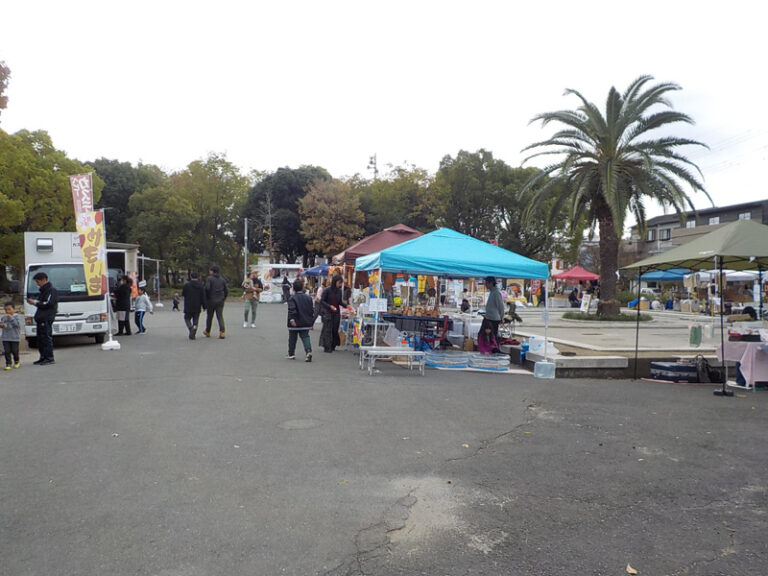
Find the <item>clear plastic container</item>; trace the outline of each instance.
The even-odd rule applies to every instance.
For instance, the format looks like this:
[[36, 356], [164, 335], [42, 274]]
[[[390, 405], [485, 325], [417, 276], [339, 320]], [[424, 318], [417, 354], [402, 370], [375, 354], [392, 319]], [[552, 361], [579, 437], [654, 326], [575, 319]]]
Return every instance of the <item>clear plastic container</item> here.
[[540, 361], [535, 363], [534, 368], [534, 376], [539, 378], [555, 379], [555, 362], [550, 362]]

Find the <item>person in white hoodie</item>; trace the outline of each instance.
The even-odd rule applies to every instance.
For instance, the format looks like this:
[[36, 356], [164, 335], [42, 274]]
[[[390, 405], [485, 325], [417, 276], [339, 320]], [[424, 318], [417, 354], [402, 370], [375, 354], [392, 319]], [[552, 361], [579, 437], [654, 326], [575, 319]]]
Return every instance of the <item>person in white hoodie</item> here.
[[147, 311], [148, 312], [153, 315], [153, 307], [148, 295], [147, 296], [145, 288], [147, 284], [143, 281], [139, 283], [138, 292], [139, 295], [135, 302], [135, 323], [139, 334], [146, 333], [146, 329], [144, 326], [144, 317]]

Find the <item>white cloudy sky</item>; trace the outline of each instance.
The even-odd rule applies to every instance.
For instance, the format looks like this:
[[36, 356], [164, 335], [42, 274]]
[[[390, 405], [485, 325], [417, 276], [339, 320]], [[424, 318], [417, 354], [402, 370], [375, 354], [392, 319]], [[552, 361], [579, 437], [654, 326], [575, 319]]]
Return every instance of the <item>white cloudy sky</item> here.
[[[704, 172], [706, 185], [717, 205], [766, 198], [765, 171], [768, 152], [768, 116], [765, 111], [768, 76], [765, 72], [764, 12], [760, 3], [572, 1], [331, 1], [94, 1], [6, 0], [0, 9], [0, 56], [12, 69], [8, 108], [0, 117], [0, 127], [11, 133], [23, 128], [48, 130], [58, 148], [83, 161], [99, 157], [156, 164], [167, 170], [179, 169], [210, 152], [223, 152], [244, 171], [310, 164], [324, 166], [336, 177], [366, 172], [369, 156], [377, 154], [379, 165], [411, 163], [435, 172], [443, 155], [484, 148], [514, 166], [523, 160], [521, 148], [547, 135], [539, 125], [527, 125], [536, 113], [578, 106], [574, 97], [563, 97], [564, 88], [575, 88], [601, 106], [612, 84], [621, 90], [641, 73], [680, 84], [683, 90], [672, 95], [673, 105], [696, 119], [696, 126], [681, 126], [679, 134], [708, 143], [712, 151], [689, 150]], [[709, 205], [701, 193], [694, 197], [697, 208]]]

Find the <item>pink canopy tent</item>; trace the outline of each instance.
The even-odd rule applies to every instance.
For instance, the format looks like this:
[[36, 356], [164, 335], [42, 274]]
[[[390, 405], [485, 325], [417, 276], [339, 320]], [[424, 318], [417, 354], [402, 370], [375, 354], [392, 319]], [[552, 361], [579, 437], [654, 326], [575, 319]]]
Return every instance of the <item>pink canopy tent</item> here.
[[597, 280], [601, 279], [599, 275], [588, 271], [579, 266], [574, 266], [574, 267], [561, 273], [553, 275], [551, 279], [560, 280], [585, 281]]

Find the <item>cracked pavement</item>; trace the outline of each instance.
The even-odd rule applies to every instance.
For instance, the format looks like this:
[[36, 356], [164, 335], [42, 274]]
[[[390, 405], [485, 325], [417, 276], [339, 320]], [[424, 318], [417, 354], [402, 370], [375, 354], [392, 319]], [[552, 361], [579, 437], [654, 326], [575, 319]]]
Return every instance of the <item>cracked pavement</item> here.
[[22, 355], [22, 369], [3, 374], [0, 383], [0, 575], [48, 574], [194, 576], [226, 574], [358, 576], [369, 575], [620, 575], [629, 563], [643, 575], [734, 575], [763, 573], [768, 562], [768, 455], [763, 440], [768, 429], [768, 392], [717, 398], [711, 388], [624, 380], [537, 380], [532, 377], [427, 370], [425, 378], [384, 362], [374, 378], [360, 371], [352, 353], [316, 354], [312, 364], [284, 360], [287, 338], [283, 305], [261, 305], [257, 329], [240, 329], [241, 303], [231, 302], [226, 306], [227, 339], [187, 340], [181, 316], [166, 309], [149, 318], [147, 335], [122, 338], [119, 353], [73, 342], [58, 346], [56, 366], [32, 367], [33, 354]]

